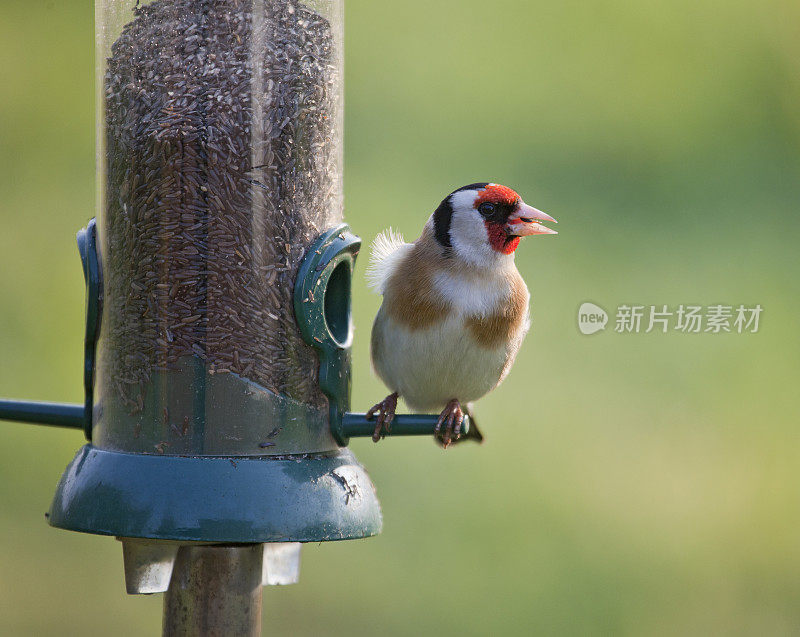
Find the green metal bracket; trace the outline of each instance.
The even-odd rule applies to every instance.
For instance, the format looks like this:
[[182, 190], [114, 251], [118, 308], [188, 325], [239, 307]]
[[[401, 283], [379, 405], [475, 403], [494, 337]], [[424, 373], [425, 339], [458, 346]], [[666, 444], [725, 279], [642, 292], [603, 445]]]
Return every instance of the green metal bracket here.
[[86, 325], [84, 355], [84, 389], [85, 393], [84, 412], [84, 432], [87, 439], [91, 440], [92, 435], [93, 393], [96, 345], [100, 330], [102, 301], [102, 282], [100, 261], [97, 249], [97, 238], [96, 221], [93, 217], [85, 228], [80, 230], [77, 234], [77, 241], [84, 272], [86, 287]]
[[328, 397], [331, 431], [339, 444], [347, 445], [347, 437], [342, 430], [342, 417], [349, 408], [351, 382], [350, 351], [352, 340], [351, 301], [351, 282], [355, 260], [361, 245], [361, 239], [353, 234], [345, 223], [323, 233], [310, 248], [299, 269], [294, 292], [294, 306], [296, 318], [304, 340], [318, 351], [320, 360], [319, 383], [324, 394]]
[[91, 440], [94, 373], [96, 341], [99, 333], [102, 298], [101, 274], [96, 241], [96, 223], [93, 217], [86, 227], [77, 233], [77, 240], [86, 282], [86, 332], [85, 339], [84, 372], [85, 401], [83, 405], [29, 401], [0, 400], [0, 420], [4, 420], [83, 429], [87, 439]]

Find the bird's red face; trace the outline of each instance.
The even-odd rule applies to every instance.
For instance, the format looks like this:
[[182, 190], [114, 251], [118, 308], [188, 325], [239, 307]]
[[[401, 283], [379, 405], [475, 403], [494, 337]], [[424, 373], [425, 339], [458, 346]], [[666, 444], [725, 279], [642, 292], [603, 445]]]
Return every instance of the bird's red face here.
[[512, 189], [499, 184], [490, 183], [478, 191], [472, 206], [482, 217], [492, 249], [503, 254], [511, 254], [516, 250], [522, 236], [541, 234], [557, 234], [557, 232], [542, 225], [537, 221], [557, 222], [554, 218], [524, 203], [519, 195]]
[[448, 195], [433, 215], [435, 236], [442, 245], [453, 249], [464, 258], [478, 265], [490, 265], [498, 255], [512, 255], [518, 246], [521, 237], [539, 234], [558, 234], [540, 223], [542, 221], [557, 222], [552, 217], [524, 203], [519, 195], [512, 189], [495, 183], [476, 183], [461, 188]]

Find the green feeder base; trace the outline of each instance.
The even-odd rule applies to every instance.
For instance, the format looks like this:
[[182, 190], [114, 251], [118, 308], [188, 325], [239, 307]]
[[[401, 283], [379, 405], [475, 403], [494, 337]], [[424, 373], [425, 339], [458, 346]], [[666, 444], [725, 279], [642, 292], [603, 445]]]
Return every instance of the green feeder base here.
[[52, 526], [69, 530], [122, 537], [224, 543], [308, 542], [363, 538], [380, 533], [381, 511], [370, 478], [348, 449], [316, 454], [246, 457], [223, 456], [203, 457], [136, 454], [104, 450], [86, 444], [80, 450], [59, 481], [49, 515], [49, 522]]

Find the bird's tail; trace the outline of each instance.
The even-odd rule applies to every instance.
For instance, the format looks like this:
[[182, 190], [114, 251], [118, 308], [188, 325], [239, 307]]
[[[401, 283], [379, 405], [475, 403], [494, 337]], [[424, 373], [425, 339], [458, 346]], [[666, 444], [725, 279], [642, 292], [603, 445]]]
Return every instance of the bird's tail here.
[[378, 235], [373, 242], [367, 274], [368, 283], [372, 289], [378, 293], [383, 294], [385, 290], [385, 285], [388, 279], [395, 270], [398, 262], [412, 245], [405, 242], [402, 236], [390, 228]]
[[477, 422], [470, 406], [467, 406], [466, 413], [470, 420], [470, 425], [468, 433], [459, 440], [473, 440], [478, 443], [483, 443], [484, 437], [478, 427]]

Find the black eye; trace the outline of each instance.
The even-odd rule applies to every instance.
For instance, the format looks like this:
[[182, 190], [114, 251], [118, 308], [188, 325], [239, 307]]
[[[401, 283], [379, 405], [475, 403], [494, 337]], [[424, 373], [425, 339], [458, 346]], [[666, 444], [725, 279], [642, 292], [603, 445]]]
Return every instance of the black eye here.
[[491, 216], [495, 211], [495, 205], [488, 202], [484, 202], [479, 205], [478, 210], [481, 215], [485, 217]]

